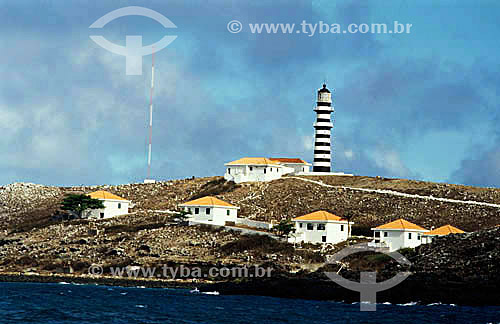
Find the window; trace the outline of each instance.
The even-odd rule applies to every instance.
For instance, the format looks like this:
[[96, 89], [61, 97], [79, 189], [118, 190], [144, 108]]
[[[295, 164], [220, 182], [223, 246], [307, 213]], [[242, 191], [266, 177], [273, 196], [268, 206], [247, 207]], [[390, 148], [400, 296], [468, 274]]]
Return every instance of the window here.
[[104, 212], [103, 214], [101, 211], [100, 216], [101, 219], [104, 218]]
[[325, 230], [325, 224], [318, 224], [317, 226], [317, 230]]
[[302, 228], [303, 227], [303, 223], [299, 223], [299, 228]]
[[307, 226], [307, 230], [313, 230], [314, 228], [313, 224], [312, 223], [308, 223]]
[[253, 171], [253, 167], [251, 166], [249, 167], [250, 171]]
[[206, 208], [206, 214], [209, 215], [210, 213], [210, 208]]
[[412, 233], [408, 233], [408, 239], [411, 239], [412, 238], [412, 234], [411, 236]]
[[264, 174], [266, 174], [266, 168], [264, 168]]
[[199, 208], [195, 208], [195, 214], [199, 214]]
[[227, 216], [230, 216], [230, 210], [227, 210]]
[[232, 173], [231, 172], [231, 169], [229, 167], [228, 169], [228, 174]]
[[340, 227], [340, 231], [344, 231], [344, 225], [341, 225]]
[[326, 243], [326, 236], [322, 236], [322, 242], [325, 243]]
[[384, 232], [384, 237], [388, 237], [388, 232]]
[[118, 209], [121, 209], [121, 203], [118, 203]]
[[380, 237], [380, 232], [377, 231], [373, 234], [376, 234], [373, 236], [377, 237]]
[[417, 239], [420, 240], [421, 240], [421, 238], [420, 234], [418, 234]]

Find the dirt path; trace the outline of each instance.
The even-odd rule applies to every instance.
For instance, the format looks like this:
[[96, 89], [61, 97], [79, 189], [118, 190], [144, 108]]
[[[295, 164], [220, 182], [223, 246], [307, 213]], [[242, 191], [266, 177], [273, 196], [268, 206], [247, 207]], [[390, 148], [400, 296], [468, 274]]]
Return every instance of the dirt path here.
[[381, 189], [375, 189], [359, 188], [344, 186], [339, 186], [329, 185], [322, 182], [298, 177], [284, 177], [282, 178], [296, 179], [316, 184], [324, 187], [333, 188], [340, 188], [373, 193], [386, 194], [403, 197], [430, 200], [445, 202], [454, 203], [485, 206], [497, 208], [500, 208], [500, 204], [497, 204], [482, 202], [466, 200], [460, 200], [444, 198], [429, 196], [425, 196], [414, 194], [409, 194], [396, 191]]

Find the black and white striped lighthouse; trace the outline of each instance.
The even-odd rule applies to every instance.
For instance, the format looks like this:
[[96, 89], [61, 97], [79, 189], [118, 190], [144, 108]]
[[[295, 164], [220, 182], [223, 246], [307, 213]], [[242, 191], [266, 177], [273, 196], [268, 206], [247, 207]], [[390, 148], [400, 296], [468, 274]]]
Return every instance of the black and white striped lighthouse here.
[[322, 88], [318, 90], [317, 100], [317, 104], [314, 110], [317, 114], [316, 122], [313, 125], [315, 129], [314, 159], [313, 166], [313, 172], [331, 172], [331, 130], [333, 126], [331, 119], [331, 114], [334, 110], [332, 106], [331, 93], [326, 87], [324, 83]]

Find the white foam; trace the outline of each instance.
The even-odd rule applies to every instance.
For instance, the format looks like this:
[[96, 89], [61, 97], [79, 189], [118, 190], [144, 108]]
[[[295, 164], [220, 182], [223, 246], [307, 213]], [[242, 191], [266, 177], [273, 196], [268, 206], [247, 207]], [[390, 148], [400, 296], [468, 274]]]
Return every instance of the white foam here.
[[410, 303], [400, 304], [396, 304], [399, 306], [414, 306], [418, 304], [417, 302], [408, 302]]

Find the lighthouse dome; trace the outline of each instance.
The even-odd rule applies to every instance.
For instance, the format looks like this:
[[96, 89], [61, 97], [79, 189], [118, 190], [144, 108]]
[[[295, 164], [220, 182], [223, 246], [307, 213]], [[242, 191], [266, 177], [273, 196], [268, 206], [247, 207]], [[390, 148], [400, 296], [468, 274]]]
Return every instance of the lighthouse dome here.
[[323, 84], [323, 86], [318, 92], [322, 93], [323, 92], [330, 93], [330, 91], [326, 88], [326, 84]]

